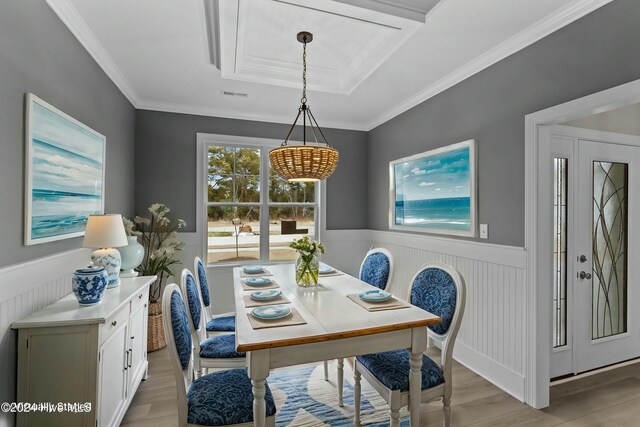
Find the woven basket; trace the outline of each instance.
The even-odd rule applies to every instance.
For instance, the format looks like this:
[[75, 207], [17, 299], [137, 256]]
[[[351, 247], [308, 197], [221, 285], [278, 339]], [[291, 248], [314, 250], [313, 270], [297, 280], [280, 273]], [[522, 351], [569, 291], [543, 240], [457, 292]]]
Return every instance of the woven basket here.
[[166, 347], [163, 325], [163, 321], [161, 309], [162, 308], [161, 303], [157, 302], [158, 303], [149, 303], [148, 326], [147, 348], [147, 352], [151, 352], [159, 350]]

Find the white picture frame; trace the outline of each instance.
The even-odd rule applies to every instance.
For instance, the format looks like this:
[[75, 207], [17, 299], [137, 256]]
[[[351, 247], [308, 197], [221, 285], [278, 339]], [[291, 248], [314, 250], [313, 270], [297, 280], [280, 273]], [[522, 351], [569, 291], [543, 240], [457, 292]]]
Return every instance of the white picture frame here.
[[76, 237], [84, 235], [88, 215], [104, 213], [106, 140], [104, 136], [31, 93], [26, 93], [25, 130], [25, 245], [32, 245]]
[[477, 237], [477, 189], [476, 185], [477, 157], [475, 139], [464, 141], [389, 162], [390, 189], [389, 194], [389, 229], [396, 230], [473, 237]]

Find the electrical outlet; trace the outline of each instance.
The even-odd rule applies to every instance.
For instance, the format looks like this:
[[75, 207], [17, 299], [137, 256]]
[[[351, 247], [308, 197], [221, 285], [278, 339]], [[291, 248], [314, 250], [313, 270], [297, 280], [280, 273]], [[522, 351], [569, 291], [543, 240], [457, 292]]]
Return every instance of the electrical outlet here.
[[480, 224], [480, 238], [483, 239], [488, 239], [488, 224]]

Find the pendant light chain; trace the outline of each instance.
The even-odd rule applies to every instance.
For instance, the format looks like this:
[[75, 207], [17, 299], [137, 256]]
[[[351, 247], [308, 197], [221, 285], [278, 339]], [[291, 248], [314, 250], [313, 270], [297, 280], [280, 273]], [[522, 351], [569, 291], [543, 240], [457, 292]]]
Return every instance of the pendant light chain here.
[[301, 100], [302, 104], [306, 104], [307, 99], [306, 96], [306, 73], [307, 69], [306, 58], [307, 54], [306, 49], [307, 44], [306, 40], [306, 36], [305, 35], [303, 46], [303, 92]]

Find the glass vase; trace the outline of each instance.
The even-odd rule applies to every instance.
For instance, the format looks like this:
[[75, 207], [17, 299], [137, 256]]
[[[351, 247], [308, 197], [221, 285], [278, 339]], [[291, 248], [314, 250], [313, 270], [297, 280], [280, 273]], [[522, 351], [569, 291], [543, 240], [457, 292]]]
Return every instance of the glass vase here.
[[300, 286], [304, 287], [313, 286], [318, 283], [319, 269], [319, 262], [318, 258], [315, 254], [307, 255], [299, 254], [295, 265], [296, 279], [296, 283]]

